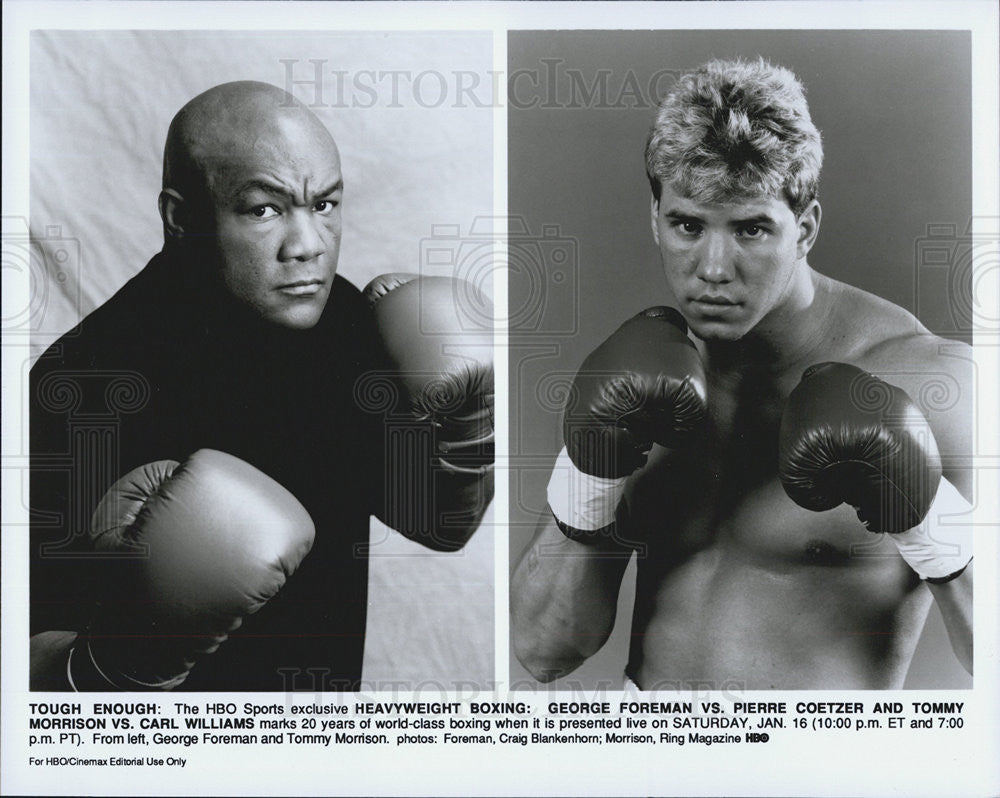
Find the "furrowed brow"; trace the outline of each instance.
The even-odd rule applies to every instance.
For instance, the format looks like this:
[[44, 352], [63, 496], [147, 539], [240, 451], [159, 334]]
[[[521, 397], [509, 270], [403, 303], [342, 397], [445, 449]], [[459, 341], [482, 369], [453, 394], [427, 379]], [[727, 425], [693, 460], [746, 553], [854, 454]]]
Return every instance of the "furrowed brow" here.
[[313, 198], [323, 198], [343, 189], [343, 179], [339, 179], [327, 188], [314, 193]]
[[234, 193], [235, 196], [240, 196], [253, 191], [259, 191], [268, 194], [289, 198], [293, 195], [286, 187], [261, 179], [252, 179], [241, 184]]
[[[259, 191], [269, 195], [281, 197], [293, 202], [296, 201], [297, 195], [283, 185], [259, 178], [254, 178], [240, 185], [233, 195], [238, 197], [253, 191]], [[328, 187], [314, 194], [312, 200], [324, 198], [342, 189], [344, 180], [339, 179]]]

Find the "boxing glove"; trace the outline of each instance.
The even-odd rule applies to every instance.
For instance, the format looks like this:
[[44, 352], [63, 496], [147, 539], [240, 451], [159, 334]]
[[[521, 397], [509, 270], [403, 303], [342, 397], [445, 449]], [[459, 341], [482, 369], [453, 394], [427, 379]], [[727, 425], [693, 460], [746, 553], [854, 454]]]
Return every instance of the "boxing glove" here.
[[[71, 688], [78, 690], [167, 690], [179, 686], [200, 657], [213, 653], [244, 620], [275, 596], [309, 551], [315, 534], [312, 520], [298, 500], [277, 482], [244, 461], [225, 453], [205, 449], [192, 454], [184, 463], [157, 461], [132, 470], [110, 488], [93, 515], [90, 536], [94, 550], [107, 553], [105, 589], [88, 627], [71, 644], [66, 669]], [[32, 657], [45, 658], [44, 647], [33, 639]]]
[[583, 362], [572, 383], [563, 423], [565, 447], [559, 455], [549, 486], [549, 506], [564, 533], [573, 538], [575, 532], [595, 532], [611, 525], [628, 476], [643, 465], [654, 442], [673, 449], [700, 426], [706, 414], [706, 383], [700, 356], [687, 335], [687, 326], [679, 312], [669, 307], [652, 307], [625, 322]]
[[[947, 480], [942, 479], [942, 468], [936, 441], [927, 419], [904, 391], [848, 363], [823, 363], [809, 367], [787, 401], [779, 433], [779, 475], [786, 494], [801, 507], [820, 512], [846, 503], [855, 507], [859, 519], [871, 532], [887, 532], [906, 563], [924, 580], [942, 584], [960, 575], [972, 559], [972, 533], [968, 524], [938, 524], [936, 516], [950, 515], [954, 518], [968, 512], [968, 503]], [[930, 513], [935, 517], [932, 529], [925, 529], [922, 523]]]
[[468, 282], [445, 277], [395, 273], [376, 277], [365, 289], [396, 396], [386, 418], [385, 488], [383, 506], [377, 514], [390, 527], [432, 548], [451, 551], [461, 547], [475, 530], [493, 494], [494, 436], [494, 407], [492, 302]]
[[854, 366], [842, 363], [823, 363], [809, 367], [789, 397], [779, 431], [779, 473], [785, 493], [803, 508], [823, 512], [845, 502], [855, 507], [859, 518], [871, 532], [901, 533], [918, 525], [927, 515], [941, 479], [941, 461], [931, 427], [907, 393]]

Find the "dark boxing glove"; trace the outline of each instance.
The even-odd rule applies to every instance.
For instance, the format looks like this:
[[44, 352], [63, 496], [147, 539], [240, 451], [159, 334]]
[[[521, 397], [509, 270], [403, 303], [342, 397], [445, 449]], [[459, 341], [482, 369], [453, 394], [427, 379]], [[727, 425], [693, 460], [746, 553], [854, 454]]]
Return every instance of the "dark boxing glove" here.
[[937, 500], [953, 508], [965, 501], [942, 476], [941, 460], [930, 424], [908, 395], [902, 390], [854, 366], [841, 363], [823, 363], [809, 367], [789, 397], [779, 432], [779, 474], [785, 491], [790, 498], [805, 509], [824, 512], [844, 502], [855, 507], [858, 517], [871, 532], [889, 532], [908, 564], [923, 578], [935, 580], [960, 572], [971, 558], [971, 541], [962, 527], [935, 528], [933, 538], [919, 527]]
[[379, 517], [392, 528], [432, 548], [450, 550], [459, 548], [475, 530], [493, 494], [494, 436], [494, 399], [492, 302], [469, 283], [446, 277], [422, 277], [404, 272], [379, 276], [364, 289], [375, 318], [377, 332], [400, 398], [387, 417], [385, 502]]
[[[158, 461], [132, 470], [111, 487], [92, 517], [91, 540], [96, 551], [108, 552], [108, 586], [88, 628], [72, 642], [66, 667], [70, 686], [77, 690], [169, 690], [181, 684], [199, 657], [214, 652], [249, 614], [256, 612], [279, 591], [312, 547], [314, 523], [297, 499], [274, 480], [237, 457], [213, 450], [199, 450], [183, 463]], [[61, 633], [45, 633], [33, 639], [32, 657], [43, 661], [52, 653], [45, 650], [46, 640], [58, 644]]]
[[902, 532], [920, 524], [929, 510], [941, 478], [941, 464], [936, 442], [927, 420], [905, 392], [851, 365], [840, 363], [824, 363], [807, 368], [799, 385], [793, 390], [783, 416], [779, 436], [779, 471], [785, 492], [800, 506], [815, 511], [829, 510], [845, 502], [857, 508], [859, 519], [873, 532]]
[[653, 307], [625, 322], [583, 362], [573, 382], [564, 417], [563, 429], [565, 446], [556, 463], [548, 490], [549, 505], [563, 532], [573, 538], [576, 532], [596, 532], [612, 524], [628, 476], [643, 465], [654, 442], [672, 449], [701, 424], [706, 412], [706, 384], [700, 356], [686, 334], [687, 326], [679, 312], [669, 307]]

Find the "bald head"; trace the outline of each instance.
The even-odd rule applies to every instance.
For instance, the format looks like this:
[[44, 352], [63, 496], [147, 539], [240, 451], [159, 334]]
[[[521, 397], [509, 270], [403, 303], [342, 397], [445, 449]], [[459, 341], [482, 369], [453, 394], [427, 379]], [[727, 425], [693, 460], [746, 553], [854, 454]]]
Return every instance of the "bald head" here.
[[219, 179], [234, 162], [280, 154], [296, 159], [295, 145], [318, 145], [336, 157], [336, 146], [329, 132], [316, 116], [290, 94], [271, 84], [253, 81], [237, 81], [216, 86], [193, 98], [176, 114], [169, 128], [164, 154], [163, 173], [163, 189], [172, 189], [191, 201], [219, 187]]
[[318, 322], [335, 278], [340, 241], [343, 180], [337, 148], [331, 136], [317, 117], [289, 94], [267, 83], [235, 82], [214, 87], [189, 101], [172, 120], [166, 143], [159, 206], [166, 239], [165, 248], [191, 256], [180, 262], [204, 264], [204, 275], [219, 278], [231, 296], [267, 320], [292, 328], [309, 328]]

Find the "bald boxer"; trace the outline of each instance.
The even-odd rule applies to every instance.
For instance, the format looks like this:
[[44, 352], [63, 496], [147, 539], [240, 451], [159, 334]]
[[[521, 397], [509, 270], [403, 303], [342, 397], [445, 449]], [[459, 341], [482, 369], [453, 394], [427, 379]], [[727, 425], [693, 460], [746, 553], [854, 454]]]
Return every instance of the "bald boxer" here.
[[[626, 320], [580, 367], [564, 415], [564, 442], [548, 488], [549, 510], [511, 580], [514, 653], [536, 678], [545, 682], [570, 673], [603, 645], [612, 631], [622, 576], [633, 552], [639, 561], [627, 675], [642, 689], [741, 686], [747, 689], [899, 688], [902, 684], [931, 601], [941, 609], [956, 657], [972, 672], [972, 552], [969, 537], [955, 522], [971, 501], [972, 382], [969, 347], [942, 341], [900, 307], [814, 271], [808, 258], [822, 222], [817, 192], [823, 149], [798, 80], [788, 70], [762, 62], [714, 61], [683, 77], [659, 109], [646, 149], [652, 227], [673, 301]], [[925, 389], [945, 379], [949, 401], [927, 406]]]
[[[381, 310], [337, 273], [344, 183], [337, 145], [317, 117], [287, 93], [266, 83], [238, 82], [219, 85], [194, 98], [177, 113], [167, 134], [159, 208], [164, 230], [164, 249], [114, 296], [48, 349], [31, 370], [31, 573], [32, 685], [33, 689], [357, 690], [364, 648], [368, 569], [365, 555], [371, 514], [432, 549], [460, 549], [477, 527], [492, 492], [492, 372], [487, 347], [471, 347], [451, 356], [454, 308], [437, 297], [452, 294], [452, 281], [414, 282]], [[420, 404], [413, 394], [438, 381], [454, 386], [447, 406]], [[425, 336], [415, 307], [441, 307], [447, 330]], [[381, 380], [390, 401], [374, 402], [364, 392], [371, 379]], [[385, 345], [389, 331], [408, 340], [402, 354]], [[394, 435], [418, 443], [392, 458]], [[470, 416], [490, 422], [471, 426], [451, 423]]]

